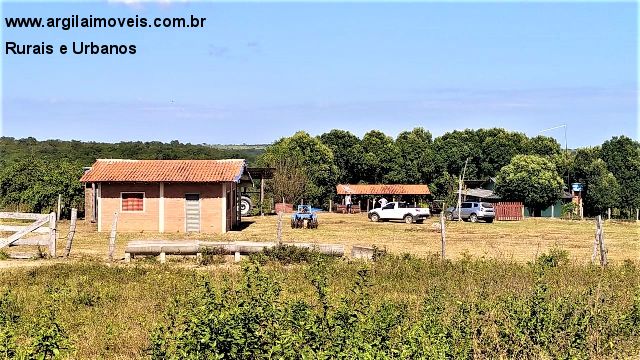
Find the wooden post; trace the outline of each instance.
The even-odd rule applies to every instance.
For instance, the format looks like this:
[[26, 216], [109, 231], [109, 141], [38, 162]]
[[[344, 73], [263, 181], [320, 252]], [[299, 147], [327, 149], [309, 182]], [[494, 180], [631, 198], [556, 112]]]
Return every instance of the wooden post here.
[[333, 200], [329, 199], [329, 211], [331, 214], [332, 210], [332, 201]]
[[607, 213], [607, 220], [610, 220], [611, 218], [611, 208], [608, 208]]
[[160, 263], [163, 264], [166, 262], [166, 253], [164, 252], [160, 252], [159, 257]]
[[261, 176], [260, 199], [260, 210], [261, 216], [264, 216], [264, 176]]
[[367, 214], [370, 210], [369, 205], [369, 200], [371, 199], [367, 199]]
[[599, 222], [600, 214], [596, 219], [596, 225], [594, 241], [593, 246], [592, 258], [591, 261], [594, 262], [596, 258], [598, 250], [599, 240], [599, 236], [600, 226]]
[[594, 243], [592, 258], [592, 262], [595, 261], [598, 251], [600, 252], [600, 262], [601, 266], [607, 266], [607, 251], [604, 242], [604, 233], [602, 217], [599, 214], [596, 219], [596, 229]]
[[64, 252], [64, 258], [68, 258], [71, 248], [76, 229], [77, 215], [77, 210], [76, 208], [72, 208], [71, 213], [71, 218], [70, 229], [67, 238], [67, 240]]
[[599, 225], [600, 229], [599, 236], [600, 258], [601, 267], [602, 266], [606, 266], [607, 264], [607, 252], [604, 241], [604, 230], [602, 221], [600, 217], [598, 217]]
[[237, 250], [234, 254], [234, 261], [236, 262], [240, 262], [241, 260], [241, 253], [238, 251]]
[[57, 220], [61, 219], [60, 218], [61, 212], [61, 201], [62, 195], [60, 194], [58, 195], [57, 210]]
[[49, 256], [53, 258], [57, 257], [56, 256], [56, 249], [57, 243], [56, 245], [57, 235], [57, 217], [56, 213], [52, 212], [51, 212], [49, 216], [50, 229], [49, 242]]
[[277, 230], [277, 241], [278, 245], [281, 245], [282, 243], [282, 212], [280, 212], [278, 213]]
[[445, 223], [444, 212], [441, 212], [440, 218], [440, 222], [441, 242], [441, 248], [442, 259], [443, 261], [446, 257], [446, 252], [445, 254], [446, 248], [446, 240]]
[[551, 218], [554, 218], [555, 216], [554, 209], [555, 211], [554, 206], [552, 203], [551, 208]]
[[636, 210], [636, 221], [640, 221], [640, 210], [638, 207]]
[[115, 212], [114, 215], [109, 241], [109, 253], [108, 255], [109, 261], [113, 261], [113, 255], [115, 248], [116, 232], [117, 228], [118, 212]]
[[129, 253], [125, 253], [125, 263], [129, 263], [131, 260], [131, 254]]

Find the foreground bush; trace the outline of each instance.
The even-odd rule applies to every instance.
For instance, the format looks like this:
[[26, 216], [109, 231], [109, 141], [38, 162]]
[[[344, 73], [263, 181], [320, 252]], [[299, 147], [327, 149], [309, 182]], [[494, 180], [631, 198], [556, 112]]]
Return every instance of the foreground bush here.
[[[315, 291], [315, 299], [287, 301], [282, 298], [280, 285], [253, 263], [243, 268], [243, 281], [234, 288], [226, 287], [216, 291], [205, 277], [191, 296], [175, 300], [167, 313], [167, 321], [156, 328], [151, 335], [150, 355], [155, 359], [245, 359], [254, 358], [315, 359], [428, 359], [513, 358], [566, 358], [581, 359], [637, 353], [640, 292], [628, 307], [620, 309], [597, 286], [575, 295], [550, 292], [548, 272], [561, 265], [555, 259], [563, 254], [553, 253], [530, 265], [535, 281], [532, 289], [525, 293], [506, 293], [493, 296], [479, 292], [478, 296], [454, 300], [438, 287], [429, 289], [416, 316], [412, 316], [405, 301], [376, 301], [372, 300], [370, 270], [361, 268], [348, 293], [332, 296], [328, 287], [327, 269], [320, 260], [307, 269], [307, 276]], [[422, 259], [388, 257], [380, 261], [389, 265], [421, 266]]]

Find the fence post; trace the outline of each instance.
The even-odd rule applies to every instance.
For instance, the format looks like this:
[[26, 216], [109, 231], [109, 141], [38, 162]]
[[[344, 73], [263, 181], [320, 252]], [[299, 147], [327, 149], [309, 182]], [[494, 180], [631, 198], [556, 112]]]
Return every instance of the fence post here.
[[278, 245], [281, 245], [282, 243], [282, 212], [280, 212], [278, 213], [277, 230], [277, 239]]
[[329, 199], [329, 213], [333, 212], [332, 211], [332, 201], [333, 200]]
[[51, 212], [49, 216], [49, 225], [50, 229], [49, 240], [49, 256], [53, 258], [57, 257], [56, 256], [56, 252], [57, 228], [57, 215], [55, 212]]
[[62, 195], [60, 194], [58, 195], [57, 208], [57, 218], [59, 221], [61, 214], [61, 203]]
[[607, 213], [607, 220], [610, 220], [611, 218], [611, 208], [608, 208]]
[[640, 210], [638, 207], [636, 210], [636, 221], [640, 221]]
[[441, 242], [441, 248], [442, 259], [443, 261], [446, 257], [446, 252], [445, 254], [446, 248], [446, 238], [445, 223], [444, 212], [441, 212], [440, 218], [440, 222]]
[[108, 255], [109, 261], [113, 261], [113, 255], [115, 248], [115, 244], [117, 228], [118, 214], [119, 213], [115, 211], [109, 240], [109, 251]]
[[605, 244], [603, 223], [600, 217], [598, 217], [599, 227], [600, 227], [599, 236], [600, 257], [600, 261], [602, 267], [607, 265], [607, 252]]
[[76, 229], [77, 215], [77, 210], [76, 208], [72, 208], [71, 213], [71, 220], [69, 233], [67, 237], [67, 240], [64, 252], [64, 257], [66, 258], [69, 256], [72, 244]]

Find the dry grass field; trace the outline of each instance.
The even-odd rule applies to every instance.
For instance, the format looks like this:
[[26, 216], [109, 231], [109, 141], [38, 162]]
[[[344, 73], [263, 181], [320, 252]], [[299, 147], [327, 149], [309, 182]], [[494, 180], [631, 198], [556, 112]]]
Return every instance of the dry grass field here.
[[[447, 222], [447, 255], [451, 259], [472, 258], [454, 262], [441, 262], [431, 257], [425, 260], [408, 257], [386, 257], [379, 261], [368, 263], [337, 260], [327, 264], [328, 286], [332, 307], [351, 294], [361, 268], [370, 269], [372, 305], [388, 301], [406, 305], [409, 324], [420, 316], [421, 306], [429, 296], [440, 292], [447, 311], [443, 319], [449, 321], [463, 303], [491, 308], [490, 316], [473, 315], [478, 329], [497, 329], [497, 324], [534, 303], [539, 276], [537, 267], [524, 264], [555, 247], [565, 250], [574, 262], [545, 270], [543, 278], [549, 309], [573, 309], [577, 315], [585, 308], [597, 315], [590, 324], [589, 338], [599, 339], [604, 334], [612, 334], [611, 339], [585, 352], [591, 358], [625, 358], [637, 353], [637, 338], [619, 333], [613, 334], [611, 329], [634, 329], [635, 325], [625, 322], [640, 291], [637, 265], [640, 260], [640, 224], [609, 221], [605, 225], [605, 235], [612, 266], [602, 269], [597, 266], [583, 266], [590, 261], [594, 234], [594, 221], [566, 221], [555, 219], [528, 219], [520, 222], [470, 223]], [[119, 264], [106, 264], [109, 232], [97, 233], [93, 225], [80, 220], [70, 260], [0, 260], [0, 295], [10, 291], [18, 306], [20, 321], [15, 324], [18, 345], [26, 348], [35, 337], [48, 307], [56, 310], [56, 319], [68, 336], [71, 347], [64, 350], [65, 356], [72, 359], [128, 359], [149, 358], [150, 334], [159, 324], [166, 323], [167, 312], [175, 299], [183, 299], [197, 292], [204, 276], [218, 290], [242, 284], [242, 267], [234, 263], [201, 265], [192, 260], [183, 261], [178, 257], [169, 257], [170, 263], [162, 265], [152, 259], [123, 264], [124, 248], [130, 239], [181, 239], [274, 241], [278, 216], [247, 217], [244, 229], [219, 236], [192, 234], [118, 233], [116, 255]], [[348, 253], [354, 244], [377, 245], [397, 254], [410, 253], [424, 258], [440, 251], [440, 235], [432, 226], [438, 219], [431, 219], [423, 224], [408, 224], [391, 222], [371, 223], [364, 214], [350, 215], [319, 213], [320, 227], [316, 230], [290, 229], [288, 215], [283, 217], [283, 240], [344, 244]], [[304, 300], [315, 304], [311, 267], [307, 264], [284, 265], [279, 263], [268, 263], [263, 270], [282, 287], [281, 304]], [[62, 254], [69, 223], [61, 221], [58, 256]], [[565, 334], [565, 324], [558, 320], [557, 328], [543, 330], [550, 334]], [[34, 248], [16, 247], [7, 252], [33, 252]], [[514, 305], [503, 299], [518, 299], [520, 305]], [[559, 314], [550, 313], [548, 319], [562, 319]], [[484, 347], [491, 343], [475, 339]], [[591, 304], [599, 304], [597, 313]], [[476, 358], [498, 358], [487, 355]]]
[[[466, 256], [511, 260], [522, 262], [530, 261], [553, 247], [568, 251], [571, 258], [578, 263], [590, 262], [595, 230], [594, 220], [575, 221], [541, 218], [528, 218], [522, 221], [484, 223], [446, 222], [447, 246], [447, 258], [457, 259]], [[440, 234], [433, 225], [439, 220], [433, 217], [422, 224], [407, 225], [401, 222], [370, 222], [364, 214], [343, 214], [319, 213], [320, 227], [315, 230], [290, 229], [288, 214], [283, 215], [283, 242], [308, 242], [344, 244], [348, 255], [353, 245], [375, 245], [397, 254], [408, 253], [421, 257], [440, 252]], [[218, 241], [246, 240], [251, 241], [274, 241], [276, 237], [277, 216], [255, 216], [244, 218], [244, 229], [222, 235], [188, 234], [180, 233], [165, 234], [143, 232], [137, 233], [119, 233], [117, 237], [116, 258], [123, 258], [125, 245], [131, 239], [194, 239]], [[640, 261], [640, 224], [633, 222], [618, 222], [613, 220], [605, 222], [605, 238], [610, 262], [629, 260]], [[95, 225], [80, 220], [72, 249], [72, 258], [107, 258], [109, 232], [97, 233]], [[60, 225], [58, 249], [61, 255], [69, 225], [68, 221], [62, 221]], [[9, 251], [33, 252], [33, 248], [13, 248]], [[16, 265], [14, 261], [3, 261], [4, 266]]]

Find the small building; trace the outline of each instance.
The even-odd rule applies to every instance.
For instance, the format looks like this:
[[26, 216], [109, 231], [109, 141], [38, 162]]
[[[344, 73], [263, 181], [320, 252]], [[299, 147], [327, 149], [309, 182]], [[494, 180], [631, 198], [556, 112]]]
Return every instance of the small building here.
[[418, 200], [431, 195], [430, 191], [427, 185], [411, 184], [338, 184], [336, 187], [336, 193], [341, 196], [354, 195], [366, 199], [366, 207], [369, 212], [369, 198], [373, 195], [371, 208], [376, 207], [376, 197], [385, 197], [389, 201], [403, 200], [413, 202], [417, 202]]
[[80, 180], [85, 184], [85, 218], [97, 223], [98, 231], [109, 231], [116, 212], [118, 213], [117, 230], [125, 232], [185, 232], [224, 233], [240, 225], [239, 199], [240, 195], [238, 184], [242, 176], [246, 174], [246, 162], [241, 159], [217, 160], [141, 160], [99, 159], [87, 170]]

